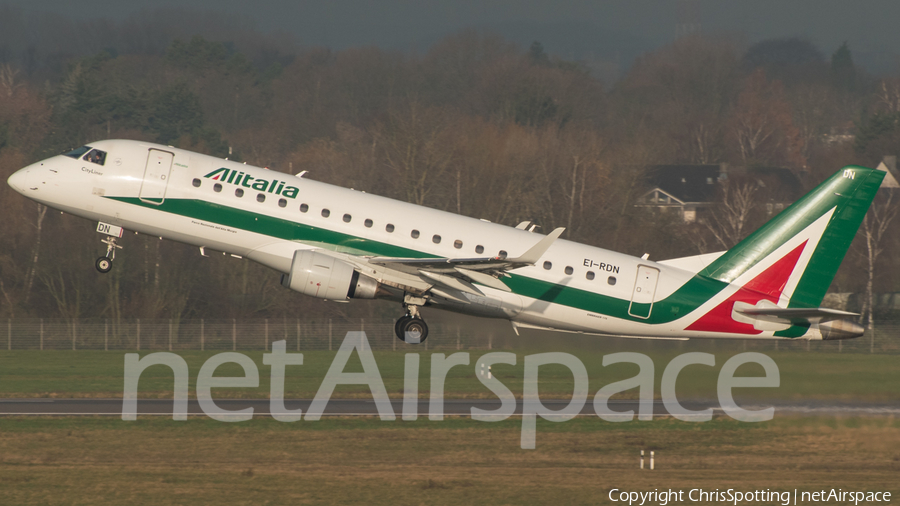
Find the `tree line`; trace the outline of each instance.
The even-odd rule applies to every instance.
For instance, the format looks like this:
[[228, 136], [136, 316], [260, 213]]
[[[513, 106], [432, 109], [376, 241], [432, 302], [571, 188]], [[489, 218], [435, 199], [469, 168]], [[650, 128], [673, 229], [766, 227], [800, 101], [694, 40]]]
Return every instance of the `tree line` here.
[[[123, 138], [153, 141], [295, 174], [306, 169], [310, 178], [509, 225], [532, 219], [546, 231], [564, 225], [567, 239], [657, 259], [715, 251], [716, 236], [709, 223], [685, 224], [678, 216], [633, 206], [646, 187], [646, 167], [662, 164], [728, 164], [733, 167], [787, 167], [816, 183], [845, 164], [875, 165], [900, 151], [900, 77], [868, 75], [854, 64], [846, 43], [827, 56], [804, 39], [769, 40], [747, 47], [726, 36], [687, 36], [637, 59], [619, 83], [602, 83], [581, 63], [550, 56], [537, 42], [523, 49], [494, 35], [471, 31], [448, 36], [420, 55], [369, 48], [300, 48], [286, 41], [243, 29], [235, 41], [224, 34], [169, 34], [168, 39], [137, 44], [137, 29], [97, 22], [108, 28], [110, 40], [94, 41], [90, 51], [69, 55], [7, 47], [0, 36], [0, 169], [4, 178], [29, 163], [99, 139]], [[92, 223], [42, 208], [2, 185], [0, 234], [0, 317], [58, 316], [118, 318], [260, 317], [394, 314], [397, 309], [368, 304], [336, 305], [303, 298], [280, 287], [278, 274], [249, 262], [226, 257], [204, 258], [193, 248], [143, 236], [126, 236], [114, 270], [105, 276], [95, 272], [92, 261], [104, 251]], [[863, 291], [867, 263], [877, 262], [876, 292], [896, 291], [893, 253], [897, 235], [887, 231], [876, 260], [859, 240], [832, 288], [846, 293]], [[756, 185], [751, 179], [720, 185], [721, 201], [752, 187], [738, 235], [749, 233], [769, 216], [761, 203], [776, 189]]]

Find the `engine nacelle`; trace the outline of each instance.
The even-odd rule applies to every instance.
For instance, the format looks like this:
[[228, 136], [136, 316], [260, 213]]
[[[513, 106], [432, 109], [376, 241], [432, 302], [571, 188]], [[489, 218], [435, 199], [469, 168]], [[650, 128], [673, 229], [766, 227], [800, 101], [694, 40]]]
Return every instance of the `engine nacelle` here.
[[314, 250], [297, 250], [294, 254], [290, 272], [282, 277], [281, 282], [283, 286], [313, 297], [332, 300], [346, 300], [350, 298], [359, 298], [370, 299], [374, 298], [378, 290], [378, 282], [357, 272], [351, 264]]

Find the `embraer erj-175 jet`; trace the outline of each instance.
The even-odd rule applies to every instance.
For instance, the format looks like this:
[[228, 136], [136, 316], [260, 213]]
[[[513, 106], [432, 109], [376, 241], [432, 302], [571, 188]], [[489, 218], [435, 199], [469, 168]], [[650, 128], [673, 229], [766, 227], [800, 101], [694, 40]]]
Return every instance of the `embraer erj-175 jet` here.
[[405, 310], [394, 326], [399, 339], [421, 343], [429, 332], [419, 308], [426, 306], [511, 321], [515, 328], [543, 329], [622, 337], [685, 339], [689, 338], [828, 339], [856, 338], [863, 328], [842, 318], [853, 314], [819, 306], [884, 176], [884, 171], [854, 166], [842, 169], [727, 252], [656, 262], [559, 239], [562, 227], [542, 236], [528, 221], [513, 228], [319, 182], [170, 147], [128, 140], [106, 140], [27, 166], [10, 176], [8, 183], [25, 196], [50, 207], [98, 222], [97, 231], [106, 235], [107, 254], [96, 261], [99, 272], [109, 272], [124, 229], [198, 246], [201, 254], [213, 250], [247, 258], [281, 272], [283, 286], [310, 296], [337, 301], [383, 298], [400, 302]]

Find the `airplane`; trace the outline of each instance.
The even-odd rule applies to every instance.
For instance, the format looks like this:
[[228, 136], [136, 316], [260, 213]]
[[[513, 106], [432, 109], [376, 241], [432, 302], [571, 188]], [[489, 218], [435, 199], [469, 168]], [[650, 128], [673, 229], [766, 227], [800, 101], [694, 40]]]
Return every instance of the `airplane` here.
[[28, 198], [58, 210], [97, 222], [108, 252], [96, 260], [96, 269], [104, 274], [111, 269], [125, 230], [195, 245], [203, 255], [215, 251], [258, 262], [282, 274], [281, 285], [306, 295], [336, 301], [379, 298], [399, 302], [405, 310], [395, 323], [396, 337], [410, 343], [422, 343], [429, 333], [420, 308], [425, 306], [483, 317], [508, 319], [518, 335], [520, 329], [538, 329], [604, 336], [683, 340], [693, 338], [779, 339], [827, 340], [862, 336], [864, 328], [846, 319], [856, 314], [819, 306], [886, 173], [880, 169], [846, 166], [728, 251], [655, 262], [561, 239], [562, 227], [542, 236], [529, 221], [511, 227], [310, 180], [303, 172], [295, 176], [171, 147], [132, 140], [102, 140], [21, 168], [7, 179], [10, 186]]

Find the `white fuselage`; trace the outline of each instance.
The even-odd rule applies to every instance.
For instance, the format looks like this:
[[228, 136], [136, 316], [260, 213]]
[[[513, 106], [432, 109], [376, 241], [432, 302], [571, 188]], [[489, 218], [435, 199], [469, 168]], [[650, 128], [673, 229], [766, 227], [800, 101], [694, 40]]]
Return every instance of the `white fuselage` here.
[[[393, 287], [412, 287], [425, 292], [432, 285], [409, 269], [393, 269], [370, 264], [367, 259], [374, 256], [424, 256], [462, 258], [521, 255], [544, 236], [535, 233], [221, 159], [173, 148], [135, 141], [115, 140], [90, 144], [107, 153], [103, 165], [62, 155], [26, 167], [10, 178], [10, 184], [27, 197], [65, 212], [142, 233], [248, 258], [282, 273], [289, 272], [295, 250], [315, 247], [354, 265], [359, 271]], [[506, 318], [518, 325], [600, 334], [672, 338], [697, 337], [697, 333], [683, 330], [716, 301], [661, 319], [652, 316], [654, 302], [666, 299], [693, 278], [699, 267], [688, 270], [568, 241], [558, 239], [535, 265], [514, 270], [509, 292], [479, 285], [484, 297], [465, 295], [465, 300], [431, 297], [430, 304], [446, 309], [483, 316]], [[155, 152], [171, 154], [171, 170], [161, 176], [148, 169]], [[219, 168], [242, 175], [230, 183], [206, 177]], [[701, 337], [771, 338], [771, 331], [757, 336], [709, 333]], [[590, 303], [570, 303], [595, 297], [603, 303], [591, 308]], [[252, 182], [269, 181], [264, 190], [253, 188]], [[544, 292], [565, 291], [565, 297], [537, 294]], [[620, 308], [619, 313], [604, 310], [607, 303]], [[296, 187], [296, 196], [283, 193], [288, 186]], [[639, 272], [650, 274], [656, 280], [640, 279]], [[639, 311], [631, 302], [648, 302]], [[725, 297], [731, 288], [725, 287], [720, 296]]]

